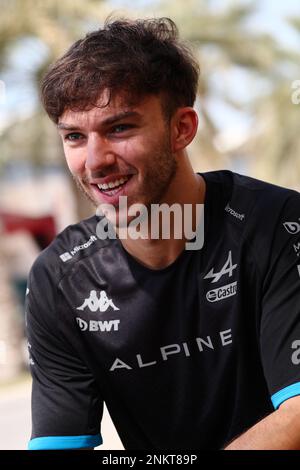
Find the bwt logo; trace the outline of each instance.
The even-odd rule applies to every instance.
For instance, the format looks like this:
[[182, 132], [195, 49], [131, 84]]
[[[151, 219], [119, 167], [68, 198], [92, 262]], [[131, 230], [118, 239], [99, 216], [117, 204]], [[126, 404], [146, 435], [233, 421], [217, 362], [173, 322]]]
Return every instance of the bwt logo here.
[[81, 331], [90, 331], [97, 332], [95, 331], [104, 332], [118, 331], [119, 329], [119, 325], [120, 321], [119, 319], [111, 320], [100, 321], [92, 320], [86, 321], [79, 317], [76, 317], [76, 321]]
[[291, 86], [291, 87], [296, 91], [292, 92], [291, 99], [292, 103], [298, 105], [300, 102], [300, 80], [298, 79], [299, 80], [294, 80]]
[[6, 95], [6, 91], [5, 82], [1, 80], [0, 81], [0, 104], [3, 104], [5, 101]]

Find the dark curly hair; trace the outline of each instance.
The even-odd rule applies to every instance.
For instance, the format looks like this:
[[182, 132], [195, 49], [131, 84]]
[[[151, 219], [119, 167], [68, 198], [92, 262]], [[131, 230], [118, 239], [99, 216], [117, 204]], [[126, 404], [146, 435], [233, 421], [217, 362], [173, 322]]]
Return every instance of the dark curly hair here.
[[75, 42], [66, 53], [51, 66], [42, 80], [41, 87], [41, 97], [43, 105], [50, 118], [56, 123], [65, 110], [87, 110], [95, 106], [100, 95], [106, 88], [109, 92], [110, 98], [117, 93], [125, 93], [126, 98], [135, 103], [142, 97], [150, 94], [161, 95], [164, 116], [168, 119], [179, 106], [193, 106], [197, 90], [199, 68], [188, 47], [178, 41], [178, 31], [174, 22], [168, 18], [133, 20], [124, 19], [118, 20], [107, 19], [102, 28], [87, 34], [84, 38]]

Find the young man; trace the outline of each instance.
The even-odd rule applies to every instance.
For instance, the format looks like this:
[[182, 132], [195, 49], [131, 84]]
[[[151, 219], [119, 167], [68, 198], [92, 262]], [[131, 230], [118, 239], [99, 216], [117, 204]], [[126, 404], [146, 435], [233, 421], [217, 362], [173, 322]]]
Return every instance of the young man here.
[[[126, 449], [300, 449], [300, 222], [300, 197], [298, 193], [227, 171], [194, 174], [185, 151], [197, 131], [197, 116], [193, 108], [197, 88], [198, 68], [189, 51], [178, 41], [176, 26], [168, 19], [131, 21], [112, 21], [77, 42], [48, 71], [42, 83], [42, 98], [46, 111], [59, 128], [69, 169], [79, 187], [96, 206], [106, 207], [106, 218], [96, 216], [67, 228], [38, 258], [30, 273], [26, 309], [27, 325], [33, 382], [32, 409], [33, 429], [29, 449], [62, 449], [91, 448], [101, 444], [100, 425], [104, 400]], [[154, 217], [151, 211], [155, 204], [193, 209], [189, 228], [204, 228], [204, 243], [196, 249], [186, 249], [189, 238], [184, 232], [179, 238], [171, 228], [169, 237], [162, 237], [163, 219], [158, 220], [158, 237], [148, 236]], [[121, 205], [121, 196], [126, 198], [127, 208], [144, 207], [142, 223], [150, 222], [142, 237], [119, 236], [134, 221], [133, 212]], [[99, 223], [110, 220], [117, 237], [99, 237]], [[204, 219], [199, 222], [196, 210], [204, 203]]]

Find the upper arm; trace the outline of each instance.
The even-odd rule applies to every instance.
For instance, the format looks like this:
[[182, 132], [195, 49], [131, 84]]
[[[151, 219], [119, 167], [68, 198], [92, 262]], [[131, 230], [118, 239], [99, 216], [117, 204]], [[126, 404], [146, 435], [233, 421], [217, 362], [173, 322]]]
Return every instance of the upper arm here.
[[32, 386], [32, 434], [28, 449], [67, 449], [92, 448], [102, 443], [99, 430], [103, 407], [103, 403], [98, 388], [90, 371], [76, 352], [61, 336], [58, 323], [58, 304], [54, 287], [41, 270], [36, 268], [31, 271], [28, 287], [29, 292], [26, 298], [26, 327], [29, 345], [30, 361], [30, 367], [33, 381]]
[[[294, 195], [285, 206], [278, 221], [272, 244], [269, 268], [265, 279], [262, 306], [262, 312], [260, 334], [260, 342], [262, 361], [265, 375], [274, 408], [278, 408], [285, 401], [300, 394], [300, 255], [300, 225], [298, 221], [300, 214], [300, 195]], [[299, 230], [289, 231], [286, 222], [295, 223]]]

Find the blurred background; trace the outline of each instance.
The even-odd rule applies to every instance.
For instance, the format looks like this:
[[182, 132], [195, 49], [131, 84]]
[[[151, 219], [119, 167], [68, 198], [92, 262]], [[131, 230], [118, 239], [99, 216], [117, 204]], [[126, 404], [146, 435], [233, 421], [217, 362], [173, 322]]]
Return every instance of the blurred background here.
[[[61, 55], [74, 41], [88, 32], [99, 27], [111, 12], [116, 16], [138, 17], [169, 16], [177, 23], [182, 37], [189, 42], [200, 63], [201, 75], [196, 106], [199, 113], [199, 132], [189, 151], [195, 171], [206, 171], [225, 168], [277, 184], [300, 190], [300, 5], [298, 0], [273, 1], [153, 0], [62, 0], [0, 0], [0, 293], [0, 449], [25, 449], [30, 435], [30, 382], [24, 330], [24, 299], [28, 271], [39, 252], [49, 244], [55, 235], [68, 225], [93, 214], [94, 210], [77, 191], [65, 165], [62, 147], [55, 128], [41, 108], [39, 101], [39, 81], [47, 66]], [[121, 449], [122, 446], [106, 412], [103, 432], [106, 449]]]

